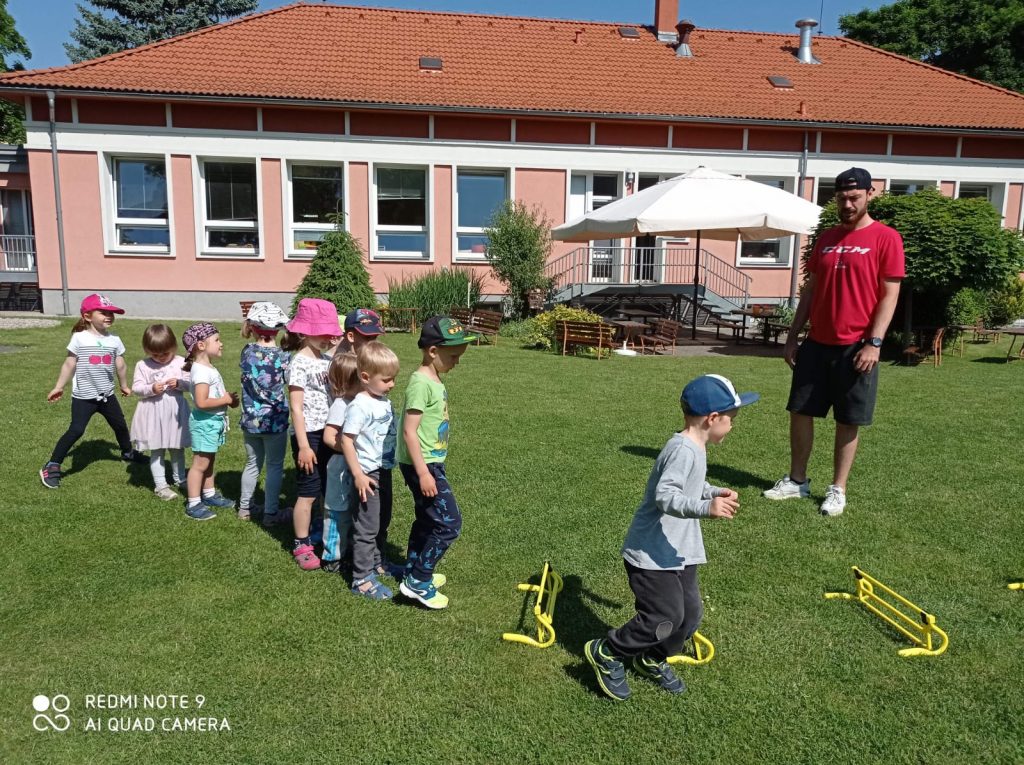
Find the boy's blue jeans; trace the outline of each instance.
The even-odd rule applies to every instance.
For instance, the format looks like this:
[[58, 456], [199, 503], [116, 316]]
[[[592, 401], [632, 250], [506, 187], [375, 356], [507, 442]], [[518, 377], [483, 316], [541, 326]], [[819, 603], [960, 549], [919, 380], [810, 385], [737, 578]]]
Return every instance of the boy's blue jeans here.
[[406, 573], [419, 581], [430, 581], [435, 568], [448, 548], [460, 535], [462, 524], [462, 517], [451, 488], [446, 478], [444, 463], [428, 463], [427, 467], [436, 482], [437, 494], [433, 497], [425, 497], [421, 492], [419, 480], [413, 465], [399, 464], [402, 475], [414, 498], [415, 519], [411, 529], [407, 551]]

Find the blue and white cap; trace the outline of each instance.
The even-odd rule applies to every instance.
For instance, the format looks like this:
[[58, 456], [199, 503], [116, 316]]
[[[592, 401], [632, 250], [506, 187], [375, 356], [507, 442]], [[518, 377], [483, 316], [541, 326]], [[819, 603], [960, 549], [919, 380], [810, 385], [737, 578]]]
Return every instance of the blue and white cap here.
[[682, 391], [681, 400], [684, 410], [687, 414], [703, 416], [716, 412], [724, 412], [754, 403], [759, 400], [760, 394], [753, 392], [738, 393], [730, 380], [721, 375], [707, 374], [692, 380]]

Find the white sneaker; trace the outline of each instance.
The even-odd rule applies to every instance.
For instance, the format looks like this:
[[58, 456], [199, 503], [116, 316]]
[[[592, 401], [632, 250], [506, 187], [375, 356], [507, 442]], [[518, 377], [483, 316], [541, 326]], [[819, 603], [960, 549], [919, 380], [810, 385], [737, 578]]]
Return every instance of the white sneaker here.
[[821, 514], [834, 517], [840, 515], [844, 512], [846, 501], [845, 493], [842, 489], [835, 485], [829, 485], [827, 489], [825, 498], [820, 507]]
[[788, 474], [781, 479], [770, 489], [764, 491], [763, 496], [772, 500], [782, 500], [798, 498], [808, 498], [810, 495], [810, 479], [806, 479], [803, 483], [798, 483], [792, 480]]
[[159, 489], [154, 490], [155, 495], [161, 499], [167, 501], [175, 500], [180, 498], [176, 492], [168, 486], [166, 486]]

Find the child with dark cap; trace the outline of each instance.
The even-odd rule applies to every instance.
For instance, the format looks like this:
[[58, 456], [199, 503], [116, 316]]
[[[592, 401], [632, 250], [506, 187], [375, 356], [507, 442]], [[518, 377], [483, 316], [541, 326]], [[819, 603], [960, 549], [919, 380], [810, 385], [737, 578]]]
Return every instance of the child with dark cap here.
[[628, 580], [635, 597], [637, 614], [626, 625], [610, 631], [606, 637], [588, 641], [584, 648], [586, 659], [594, 668], [601, 691], [618, 701], [629, 699], [631, 691], [625, 677], [624, 660], [631, 659], [635, 670], [670, 693], [679, 694], [687, 688], [665, 660], [680, 653], [701, 622], [703, 608], [697, 578], [697, 566], [706, 562], [699, 520], [703, 518], [732, 518], [739, 507], [737, 492], [706, 483], [706, 444], [722, 442], [731, 429], [740, 408], [759, 400], [759, 393], [737, 393], [730, 380], [718, 375], [705, 375], [692, 380], [682, 391], [681, 401], [686, 427], [671, 437], [659, 455], [650, 474], [642, 502], [635, 513], [622, 549]]
[[381, 323], [380, 315], [376, 311], [366, 308], [358, 308], [346, 315], [344, 321], [344, 333], [334, 352], [339, 353], [355, 353], [365, 344], [382, 337], [385, 333]]
[[411, 376], [407, 388], [398, 441], [397, 458], [402, 475], [413, 496], [415, 517], [410, 534], [404, 571], [396, 572], [401, 579], [400, 593], [432, 609], [442, 609], [448, 605], [448, 598], [437, 590], [447, 581], [443, 575], [435, 573], [436, 566], [461, 531], [462, 518], [446, 476], [445, 467], [449, 438], [449, 415], [447, 390], [439, 377], [455, 367], [468, 345], [477, 338], [467, 334], [460, 323], [448, 317], [432, 317], [423, 324], [418, 344], [422, 352], [422, 363]]

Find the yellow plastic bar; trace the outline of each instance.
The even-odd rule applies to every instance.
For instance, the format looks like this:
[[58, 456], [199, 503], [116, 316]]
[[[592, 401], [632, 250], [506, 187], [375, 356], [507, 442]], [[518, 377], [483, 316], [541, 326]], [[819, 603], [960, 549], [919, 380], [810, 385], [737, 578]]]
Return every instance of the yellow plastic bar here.
[[553, 624], [553, 618], [557, 595], [563, 588], [563, 580], [551, 567], [549, 562], [545, 561], [542, 571], [539, 584], [533, 585], [526, 583], [517, 584], [517, 590], [525, 592], [537, 592], [537, 598], [533, 608], [533, 612], [537, 623], [537, 639], [516, 633], [503, 633], [502, 638], [507, 641], [521, 643], [539, 648], [547, 648], [555, 642], [556, 636]]
[[703, 665], [708, 663], [714, 658], [715, 652], [715, 648], [711, 641], [698, 632], [695, 632], [692, 637], [694, 652], [694, 656], [682, 654], [672, 656], [667, 658], [667, 663], [672, 664]]
[[[926, 655], [937, 656], [945, 652], [948, 646], [948, 636], [935, 622], [935, 618], [904, 597], [854, 565], [852, 570], [857, 582], [857, 594], [843, 593], [825, 593], [824, 598], [830, 599], [858, 600], [866, 608], [916, 644], [916, 647], [902, 649], [898, 652], [900, 656], [909, 657]], [[915, 613], [915, 618], [899, 610], [897, 606], [881, 598], [875, 591], [876, 590], [903, 605]], [[933, 637], [938, 638], [938, 647], [933, 642]]]
[[1013, 590], [1024, 590], [1024, 582], [1017, 582], [1008, 584], [1008, 589]]

